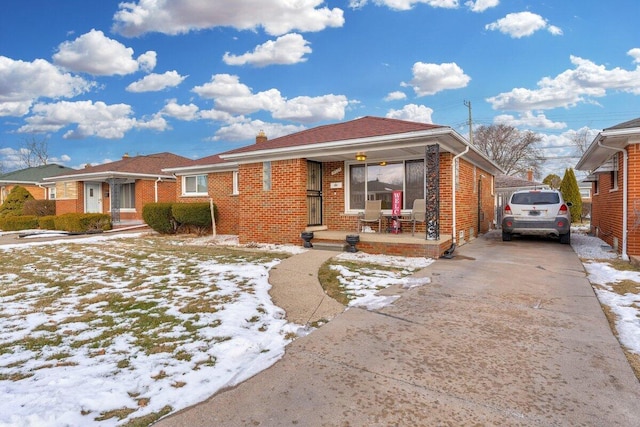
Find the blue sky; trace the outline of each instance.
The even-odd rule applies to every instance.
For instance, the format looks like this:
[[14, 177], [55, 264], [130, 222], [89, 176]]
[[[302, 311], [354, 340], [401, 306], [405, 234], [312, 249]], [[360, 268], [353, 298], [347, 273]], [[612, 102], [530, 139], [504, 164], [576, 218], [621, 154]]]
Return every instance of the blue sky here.
[[541, 134], [540, 148], [549, 159], [540, 174], [562, 173], [577, 162], [570, 138], [577, 132], [587, 132], [592, 137], [600, 130], [640, 116], [640, 7], [636, 0], [586, 1], [458, 0], [150, 0], [112, 1], [58, 0], [4, 0], [0, 17], [0, 161], [5, 172], [22, 167], [19, 152], [28, 140], [47, 138], [50, 161], [76, 168], [116, 160], [126, 153], [133, 155], [168, 151], [194, 159], [252, 143], [261, 129], [271, 138], [320, 125], [355, 119], [368, 114], [451, 126], [463, 135], [468, 135], [468, 110], [464, 102], [471, 102], [474, 125], [504, 123]]

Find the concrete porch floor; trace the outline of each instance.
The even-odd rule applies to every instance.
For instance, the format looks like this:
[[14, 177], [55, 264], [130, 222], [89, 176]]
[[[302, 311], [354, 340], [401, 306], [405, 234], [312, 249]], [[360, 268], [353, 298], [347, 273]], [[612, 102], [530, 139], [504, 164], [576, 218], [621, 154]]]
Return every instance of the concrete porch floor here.
[[356, 245], [357, 250], [368, 253], [407, 256], [424, 256], [430, 258], [439, 258], [452, 244], [452, 235], [441, 235], [439, 240], [427, 240], [422, 233], [412, 236], [410, 232], [398, 233], [399, 234], [387, 233], [359, 233], [352, 231], [346, 231], [321, 229], [310, 227], [304, 231], [310, 231], [314, 233], [314, 237], [311, 241], [312, 244], [317, 243], [323, 244], [323, 243], [346, 244], [345, 238], [349, 235], [358, 235], [360, 240]]

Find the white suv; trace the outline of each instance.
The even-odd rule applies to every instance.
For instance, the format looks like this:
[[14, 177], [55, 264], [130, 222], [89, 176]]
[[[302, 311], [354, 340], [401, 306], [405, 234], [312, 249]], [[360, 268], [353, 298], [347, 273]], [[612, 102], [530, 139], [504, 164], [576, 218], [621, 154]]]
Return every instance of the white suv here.
[[513, 193], [508, 203], [505, 207], [502, 222], [502, 241], [511, 241], [513, 235], [534, 235], [559, 237], [560, 243], [570, 244], [570, 235], [571, 217], [569, 209], [571, 203], [565, 203], [560, 192], [555, 190], [521, 190]]

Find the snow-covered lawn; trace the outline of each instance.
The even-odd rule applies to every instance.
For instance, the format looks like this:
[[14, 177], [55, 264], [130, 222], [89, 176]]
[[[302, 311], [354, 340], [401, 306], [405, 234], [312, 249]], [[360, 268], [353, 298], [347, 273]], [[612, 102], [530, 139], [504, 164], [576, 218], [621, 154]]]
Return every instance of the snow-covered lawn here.
[[[285, 257], [302, 250], [298, 247], [260, 245], [244, 251], [233, 251], [234, 239], [211, 246], [209, 238], [196, 239], [160, 238], [139, 233], [115, 239], [105, 234], [76, 240], [27, 241], [17, 245], [0, 246], [0, 420], [0, 426], [115, 426], [135, 422], [143, 426], [162, 416], [204, 400], [222, 388], [236, 384], [273, 364], [284, 354], [285, 346], [307, 328], [286, 322], [284, 311], [272, 304], [269, 294], [268, 272]], [[338, 255], [339, 259], [402, 267], [394, 273], [370, 268], [360, 272], [342, 271], [354, 291], [350, 304], [377, 307], [390, 303], [392, 299], [374, 295], [379, 289], [398, 283], [412, 287], [426, 282], [401, 279], [432, 261], [418, 258], [379, 257], [359, 253]]]

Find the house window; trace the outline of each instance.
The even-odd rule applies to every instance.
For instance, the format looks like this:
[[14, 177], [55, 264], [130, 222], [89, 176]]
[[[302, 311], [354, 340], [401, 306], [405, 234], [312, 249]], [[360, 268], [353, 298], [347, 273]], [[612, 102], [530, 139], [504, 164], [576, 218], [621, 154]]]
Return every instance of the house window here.
[[135, 209], [135, 183], [129, 183], [127, 184], [122, 184], [120, 190], [120, 209]]
[[187, 176], [183, 177], [183, 195], [207, 195], [207, 175], [196, 175], [194, 176]]
[[55, 200], [56, 198], [56, 187], [54, 186], [47, 188], [48, 196], [48, 200]]
[[612, 161], [612, 169], [610, 172], [611, 186], [611, 190], [617, 190], [618, 188], [618, 164], [619, 162], [618, 153], [617, 153], [613, 156]]
[[349, 183], [348, 210], [364, 209], [365, 200], [382, 200], [382, 209], [391, 209], [392, 191], [399, 190], [403, 192], [403, 209], [412, 209], [414, 199], [424, 198], [424, 160], [412, 160], [410, 161], [390, 162], [383, 166], [377, 163], [363, 164], [354, 164], [349, 167]]
[[235, 195], [239, 194], [239, 175], [238, 171], [233, 171], [232, 174], [232, 194]]
[[265, 161], [267, 162], [263, 162], [263, 190], [266, 191], [270, 191], [271, 189], [272, 182], [271, 171], [271, 162], [269, 161]]

